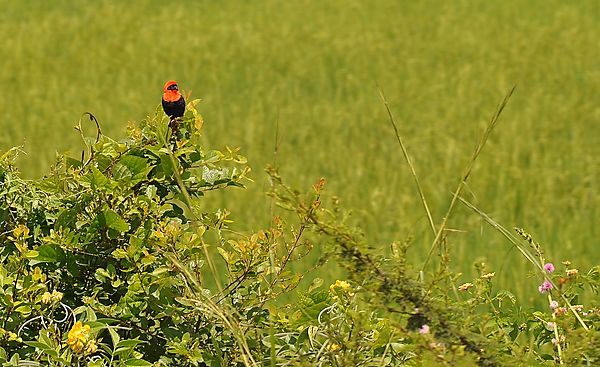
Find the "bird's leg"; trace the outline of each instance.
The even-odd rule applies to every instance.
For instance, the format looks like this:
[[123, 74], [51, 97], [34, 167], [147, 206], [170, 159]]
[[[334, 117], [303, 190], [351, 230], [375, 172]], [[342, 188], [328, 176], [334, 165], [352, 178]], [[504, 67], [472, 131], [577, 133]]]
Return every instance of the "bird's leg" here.
[[[173, 143], [173, 150], [175, 150], [177, 145], [176, 143], [179, 137], [178, 138], [179, 126], [179, 118], [177, 117], [171, 117], [169, 124], [169, 129], [167, 130], [167, 134], [166, 141], [169, 141]], [[169, 132], [171, 132], [171, 136], [169, 140]]]
[[179, 128], [179, 119], [178, 117], [174, 117], [170, 119], [169, 127], [171, 128], [172, 132], [172, 137], [174, 136], [176, 139]]

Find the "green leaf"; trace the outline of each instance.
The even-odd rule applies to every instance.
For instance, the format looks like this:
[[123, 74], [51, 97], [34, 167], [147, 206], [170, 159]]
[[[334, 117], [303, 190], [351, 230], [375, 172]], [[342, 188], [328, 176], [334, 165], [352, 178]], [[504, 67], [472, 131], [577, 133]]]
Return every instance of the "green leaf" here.
[[112, 256], [117, 259], [124, 259], [128, 258], [128, 254], [127, 251], [121, 248], [117, 248], [112, 252]]
[[299, 347], [301, 347], [304, 342], [304, 341], [309, 340], [309, 329], [307, 326], [298, 336], [298, 340], [297, 338], [296, 345]]
[[308, 289], [308, 292], [311, 292], [322, 286], [323, 282], [324, 282], [323, 279], [316, 277], [318, 278], [313, 279], [313, 280]]
[[129, 155], [127, 155], [122, 157], [113, 169], [113, 178], [119, 181], [125, 181], [132, 185], [144, 180], [153, 167], [148, 167], [148, 161], [145, 159], [140, 157]]
[[40, 245], [37, 250], [39, 255], [30, 261], [30, 265], [34, 265], [40, 263], [48, 263], [61, 262], [65, 261], [66, 257], [65, 253], [60, 246], [56, 245]]
[[217, 247], [217, 249], [219, 253], [227, 263], [230, 263], [231, 255], [230, 253], [221, 247]]
[[99, 358], [98, 359], [91, 361], [87, 362], [87, 366], [90, 367], [101, 367], [105, 366], [103, 359]]
[[113, 327], [108, 327], [108, 330], [111, 337], [113, 343], [114, 349], [116, 349], [120, 341], [120, 338], [118, 334], [114, 329]]
[[160, 157], [161, 162], [160, 166], [165, 176], [165, 177], [169, 178], [173, 175], [174, 169], [172, 162], [167, 154], [161, 154]]
[[96, 167], [92, 167], [92, 172], [88, 173], [85, 177], [85, 181], [89, 182], [90, 187], [94, 189], [105, 188], [109, 188], [110, 180], [99, 171]]
[[67, 156], [65, 162], [68, 167], [76, 168], [80, 168], [82, 166], [82, 162], [80, 160], [72, 158]]
[[146, 342], [141, 340], [135, 339], [127, 339], [121, 341], [116, 344], [116, 348], [131, 348], [143, 343], [145, 343]]
[[68, 228], [73, 228], [77, 220], [78, 209], [74, 208], [69, 208], [61, 210], [55, 222], [54, 227], [55, 229]]
[[44, 343], [36, 341], [24, 341], [25, 344], [39, 349], [42, 350], [48, 349], [52, 349], [50, 346]]
[[120, 232], [125, 232], [129, 230], [129, 226], [114, 210], [108, 209], [102, 213], [104, 221], [104, 225], [108, 228], [113, 229]]
[[181, 297], [176, 297], [175, 300], [179, 303], [185, 306], [192, 307], [196, 307], [197, 305], [198, 304], [194, 301], [187, 298]]
[[108, 273], [105, 269], [101, 268], [97, 268], [95, 272], [95, 277], [98, 281], [102, 282], [106, 282], [107, 280], [112, 278], [111, 274]]
[[41, 350], [45, 353], [53, 357], [58, 358], [58, 352], [50, 346], [44, 343], [37, 341], [25, 341], [24, 343], [30, 346], [37, 348]]
[[141, 263], [144, 265], [149, 265], [155, 262], [156, 261], [156, 257], [153, 255], [146, 255], [141, 259]]
[[32, 313], [31, 312], [31, 307], [30, 307], [26, 305], [23, 305], [18, 307], [14, 310], [17, 312], [24, 315]]
[[149, 274], [156, 277], [161, 276], [165, 273], [167, 273], [171, 270], [169, 267], [163, 266], [156, 269], [151, 273]]
[[39, 252], [35, 250], [29, 250], [23, 255], [27, 258], [31, 259], [36, 258], [39, 254]]
[[135, 358], [132, 358], [125, 361], [125, 366], [152, 366], [152, 363], [148, 362], [144, 360]]

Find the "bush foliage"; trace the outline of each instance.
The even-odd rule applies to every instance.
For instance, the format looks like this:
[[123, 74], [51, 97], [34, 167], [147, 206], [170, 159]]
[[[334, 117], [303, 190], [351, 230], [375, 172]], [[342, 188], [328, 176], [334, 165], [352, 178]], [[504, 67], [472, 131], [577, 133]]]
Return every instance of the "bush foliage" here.
[[[405, 253], [414, 241], [392, 242], [387, 255], [365, 241], [359, 230], [345, 224], [348, 213], [339, 207], [339, 199], [324, 205], [325, 180], [320, 180], [305, 194], [288, 187], [273, 166], [266, 169], [272, 186], [269, 194], [281, 213], [272, 217], [270, 227], [251, 234], [233, 230], [226, 209], [206, 213], [202, 198], [211, 191], [245, 186], [249, 169], [237, 149], [208, 150], [198, 144], [203, 122], [192, 101], [176, 136], [171, 136], [161, 112], [129, 127], [127, 140], [117, 142], [102, 134], [93, 115], [87, 115], [98, 127], [95, 138], [84, 137], [81, 120], [78, 126], [87, 148], [80, 159], [61, 155], [46, 177], [32, 181], [21, 179], [14, 163], [20, 149], [14, 148], [0, 156], [0, 361], [3, 366], [355, 366], [452, 365], [502, 366], [507, 365], [592, 365], [600, 363], [600, 309], [595, 305], [578, 305], [578, 295], [585, 290], [597, 294], [600, 272], [599, 266], [584, 274], [567, 262], [564, 269], [547, 265], [541, 247], [522, 229], [515, 236], [480, 212], [521, 250], [540, 279], [540, 297], [549, 297], [547, 310], [525, 310], [509, 291], [493, 291], [493, 272], [483, 263], [476, 264], [480, 276], [469, 283], [457, 284], [458, 276], [449, 270], [444, 235], [436, 246], [438, 259], [426, 275], [407, 263]], [[290, 270], [292, 263], [300, 261], [317, 246], [322, 260], [333, 259], [347, 271], [348, 277], [326, 285], [322, 279], [308, 279], [306, 288], [298, 285], [311, 274]]]

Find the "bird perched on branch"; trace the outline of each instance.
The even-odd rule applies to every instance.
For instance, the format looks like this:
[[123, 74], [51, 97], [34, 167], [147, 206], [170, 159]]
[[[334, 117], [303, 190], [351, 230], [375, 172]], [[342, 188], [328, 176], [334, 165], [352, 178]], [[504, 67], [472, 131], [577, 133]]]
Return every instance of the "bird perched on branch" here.
[[174, 138], [177, 134], [178, 130], [178, 123], [177, 119], [183, 116], [185, 109], [185, 99], [179, 91], [178, 87], [177, 82], [170, 80], [165, 84], [163, 89], [162, 104], [163, 109], [166, 114], [170, 117], [170, 121], [169, 126], [171, 128]]

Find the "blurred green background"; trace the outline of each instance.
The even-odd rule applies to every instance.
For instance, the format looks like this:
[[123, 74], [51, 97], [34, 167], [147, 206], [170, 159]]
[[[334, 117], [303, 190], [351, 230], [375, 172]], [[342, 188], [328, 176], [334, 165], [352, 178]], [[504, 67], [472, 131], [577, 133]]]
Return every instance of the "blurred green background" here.
[[[482, 131], [498, 103], [513, 84], [519, 85], [469, 180], [467, 197], [507, 227], [523, 226], [545, 247], [548, 258], [556, 262], [567, 259], [582, 270], [599, 262], [600, 143], [600, 1], [522, 1], [324, 1], [21, 1], [0, 0], [0, 103], [0, 149], [23, 144], [28, 154], [18, 161], [25, 177], [34, 178], [46, 173], [57, 151], [81, 151], [81, 144], [73, 126], [85, 110], [96, 114], [106, 134], [117, 139], [124, 137], [127, 121], [142, 119], [159, 105], [164, 81], [178, 79], [181, 88], [204, 100], [199, 107], [205, 119], [205, 144], [210, 147], [239, 146], [248, 157], [255, 182], [245, 189], [206, 199], [210, 205], [228, 207], [240, 228], [257, 229], [269, 222], [269, 204], [262, 194], [268, 188], [262, 169], [272, 160], [277, 120], [281, 142], [277, 161], [283, 175], [298, 188], [308, 188], [322, 176], [328, 179], [328, 193], [338, 195], [372, 243], [385, 249], [391, 241], [414, 237], [411, 258], [422, 260], [431, 240], [424, 213], [380, 99], [377, 84], [385, 91], [417, 170], [437, 223], [441, 221], [460, 175]], [[460, 206], [448, 226], [459, 231], [449, 237], [454, 269], [467, 273], [462, 279], [469, 281], [473, 260], [485, 258], [504, 286], [524, 297], [535, 297], [538, 279], [526, 279], [530, 266], [505, 241], [470, 211]]]

